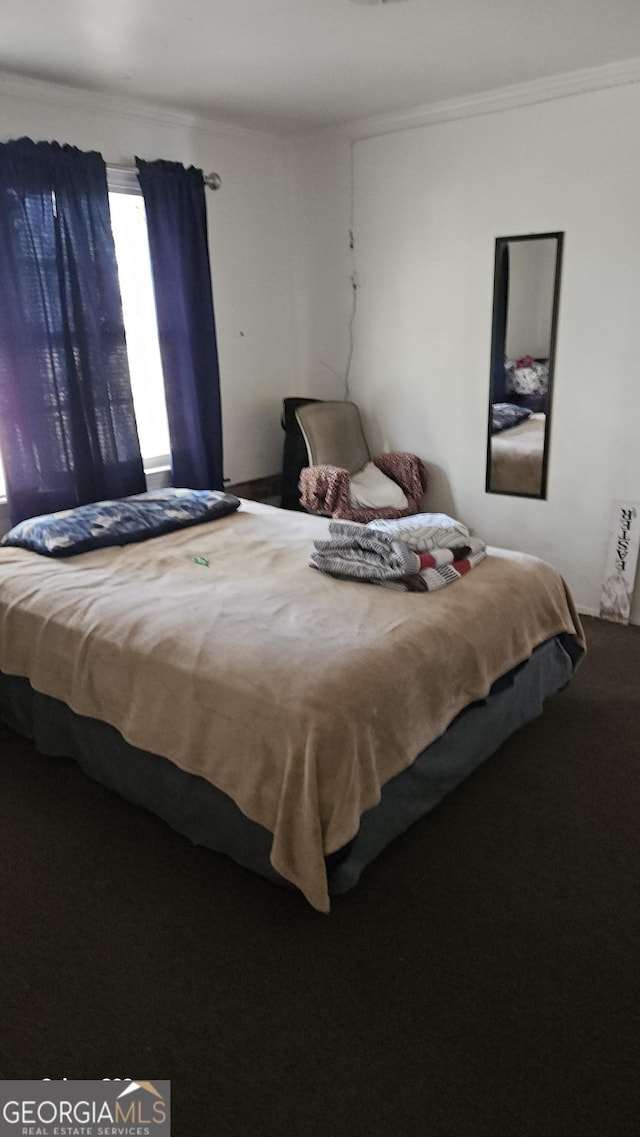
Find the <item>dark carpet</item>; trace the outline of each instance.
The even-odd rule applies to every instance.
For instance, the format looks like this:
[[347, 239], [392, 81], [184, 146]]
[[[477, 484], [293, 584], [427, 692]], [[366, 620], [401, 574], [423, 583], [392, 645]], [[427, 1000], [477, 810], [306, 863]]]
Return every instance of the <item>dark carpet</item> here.
[[387, 849], [351, 893], [334, 900], [331, 916], [317, 915], [304, 900], [177, 836], [165, 824], [88, 780], [71, 761], [41, 758], [29, 743], [0, 726], [1, 843], [0, 1078], [138, 1078], [171, 1080], [175, 1137], [636, 1137], [640, 1131], [640, 896], [640, 631], [586, 618], [589, 653], [569, 688], [548, 702], [543, 716], [518, 733], [433, 812]]

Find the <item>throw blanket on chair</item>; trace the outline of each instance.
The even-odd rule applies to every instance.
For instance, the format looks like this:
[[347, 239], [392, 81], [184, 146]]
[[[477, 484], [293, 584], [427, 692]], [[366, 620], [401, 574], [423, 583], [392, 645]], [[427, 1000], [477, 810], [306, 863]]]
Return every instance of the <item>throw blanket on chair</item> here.
[[458, 580], [487, 555], [484, 542], [470, 534], [465, 525], [443, 514], [419, 514], [409, 518], [373, 521], [366, 525], [335, 521], [329, 523], [330, 539], [314, 542], [315, 551], [311, 558], [311, 566], [341, 579], [355, 579], [403, 591], [434, 591]]
[[427, 466], [415, 455], [404, 453], [380, 454], [373, 459], [374, 464], [387, 476], [401, 487], [408, 501], [407, 508], [401, 511], [395, 508], [354, 508], [350, 500], [350, 475], [347, 469], [329, 465], [319, 465], [303, 468], [300, 473], [301, 504], [307, 511], [350, 520], [357, 523], [365, 523], [377, 518], [396, 518], [400, 515], [414, 514], [420, 507], [427, 484]]

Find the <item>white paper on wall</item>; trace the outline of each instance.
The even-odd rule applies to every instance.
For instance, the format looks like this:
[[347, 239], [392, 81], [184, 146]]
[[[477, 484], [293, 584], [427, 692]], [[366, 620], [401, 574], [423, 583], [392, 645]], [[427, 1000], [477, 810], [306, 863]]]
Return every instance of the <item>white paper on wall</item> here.
[[624, 502], [614, 502], [602, 590], [599, 617], [625, 624], [629, 622], [632, 595], [634, 586], [640, 541], [640, 503]]

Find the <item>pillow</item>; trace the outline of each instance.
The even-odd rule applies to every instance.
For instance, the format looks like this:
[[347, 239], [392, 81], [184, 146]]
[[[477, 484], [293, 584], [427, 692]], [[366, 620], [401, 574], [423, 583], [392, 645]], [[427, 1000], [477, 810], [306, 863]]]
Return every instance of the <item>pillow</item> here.
[[544, 394], [548, 391], [549, 368], [549, 361], [536, 361], [528, 357], [528, 363], [521, 359], [515, 364], [508, 365], [506, 369], [507, 379], [506, 384], [507, 390], [524, 395]]
[[514, 426], [531, 417], [532, 411], [528, 408], [509, 403], [494, 403], [492, 406], [492, 433], [496, 433]]
[[390, 508], [405, 509], [408, 505], [408, 500], [400, 486], [382, 472], [373, 462], [368, 462], [361, 471], [351, 476], [350, 487], [350, 503], [355, 508]]
[[23, 520], [10, 530], [0, 541], [0, 545], [21, 547], [50, 557], [64, 557], [111, 545], [122, 546], [227, 515], [240, 507], [240, 499], [223, 491], [175, 489], [162, 489], [121, 499], [103, 501]]

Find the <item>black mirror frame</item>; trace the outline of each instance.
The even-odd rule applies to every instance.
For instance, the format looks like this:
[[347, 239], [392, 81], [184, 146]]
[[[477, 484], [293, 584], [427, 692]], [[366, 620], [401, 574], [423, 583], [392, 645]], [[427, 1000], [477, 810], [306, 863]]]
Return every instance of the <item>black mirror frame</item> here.
[[[532, 233], [506, 237], [497, 237], [495, 241], [494, 270], [494, 288], [493, 292], [489, 398], [487, 433], [485, 492], [505, 496], [523, 497], [535, 500], [547, 500], [547, 488], [551, 416], [552, 412], [556, 346], [564, 236], [563, 231]], [[506, 329], [501, 327], [501, 295], [504, 284], [501, 271], [502, 251], [510, 243], [539, 240], [555, 239], [557, 243], [549, 353], [548, 386], [548, 402], [546, 414], [544, 443], [542, 459], [541, 482], [540, 494], [530, 494], [492, 489], [490, 485], [491, 475], [492, 401], [496, 345], [500, 334], [503, 344]]]

